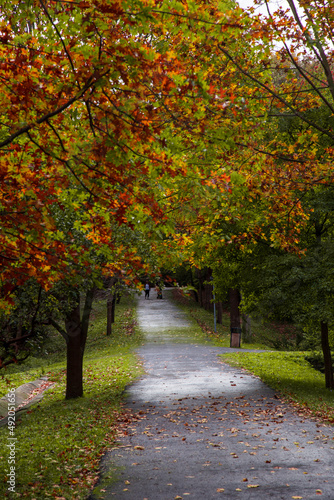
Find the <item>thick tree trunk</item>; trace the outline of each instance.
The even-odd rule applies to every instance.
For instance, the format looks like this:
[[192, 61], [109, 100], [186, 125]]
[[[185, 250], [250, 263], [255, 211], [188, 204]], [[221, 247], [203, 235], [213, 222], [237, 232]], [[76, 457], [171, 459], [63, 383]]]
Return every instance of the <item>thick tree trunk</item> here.
[[67, 372], [66, 395], [66, 399], [70, 399], [83, 396], [83, 351], [81, 345], [81, 341], [80, 334], [76, 335], [70, 336], [67, 345]]
[[66, 400], [83, 396], [83, 356], [86, 342], [90, 316], [93, 300], [94, 290], [87, 290], [85, 303], [81, 321], [80, 316], [80, 298], [78, 293], [77, 304], [69, 314], [65, 322], [67, 337], [67, 372], [66, 395]]
[[240, 347], [241, 329], [241, 323], [239, 307], [240, 301], [240, 295], [239, 290], [235, 289], [229, 289], [229, 294], [230, 316], [230, 326], [231, 330], [230, 347], [238, 348]]
[[326, 388], [334, 389], [333, 371], [331, 353], [329, 344], [328, 329], [328, 323], [324, 322], [321, 322], [321, 339], [322, 349], [324, 357], [325, 371], [325, 380]]

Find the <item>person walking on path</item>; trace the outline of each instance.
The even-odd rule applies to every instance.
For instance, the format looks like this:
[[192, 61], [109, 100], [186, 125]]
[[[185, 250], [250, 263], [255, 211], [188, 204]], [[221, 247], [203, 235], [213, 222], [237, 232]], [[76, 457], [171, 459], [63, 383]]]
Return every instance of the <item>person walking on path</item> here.
[[157, 299], [162, 299], [162, 287], [160, 283], [158, 282], [156, 285], [155, 289], [157, 294]]
[[150, 290], [150, 286], [148, 282], [146, 282], [145, 287], [145, 299], [149, 299]]

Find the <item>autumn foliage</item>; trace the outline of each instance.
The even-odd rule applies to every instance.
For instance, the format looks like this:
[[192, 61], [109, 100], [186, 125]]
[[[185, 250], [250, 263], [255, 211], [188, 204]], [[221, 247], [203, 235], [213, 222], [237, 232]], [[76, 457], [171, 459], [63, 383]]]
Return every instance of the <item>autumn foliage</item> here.
[[279, 251], [304, 255], [308, 245], [304, 238], [315, 208], [305, 202], [310, 192], [326, 189], [332, 185], [334, 88], [332, 69], [332, 6], [302, 1], [303, 18], [293, 0], [289, 0], [290, 11], [269, 11], [266, 17], [257, 15], [254, 9], [243, 10], [231, 1], [166, 2], [155, 0], [80, 1], [20, 0], [14, 4], [4, 0], [0, 26], [0, 100], [1, 110], [0, 133], [0, 223], [1, 307], [7, 312], [13, 305], [17, 289], [33, 278], [47, 292], [60, 280], [75, 288], [84, 283], [87, 290], [101, 284], [101, 275], [121, 277], [128, 284], [142, 273], [155, 272], [163, 261], [169, 265], [185, 259], [198, 266], [224, 246], [249, 255], [260, 243]]

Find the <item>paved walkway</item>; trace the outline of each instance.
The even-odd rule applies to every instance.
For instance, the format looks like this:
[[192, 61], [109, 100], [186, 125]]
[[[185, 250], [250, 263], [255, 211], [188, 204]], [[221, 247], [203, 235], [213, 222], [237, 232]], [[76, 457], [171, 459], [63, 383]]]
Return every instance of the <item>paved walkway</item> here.
[[[228, 350], [194, 342], [187, 338], [188, 323], [182, 312], [164, 297], [162, 301], [151, 296], [150, 301], [140, 297], [138, 308], [139, 324], [146, 334], [147, 342], [138, 351], [148, 373], [128, 389], [127, 407], [140, 414], [140, 419], [129, 426], [120, 441], [120, 445], [105, 456], [102, 467], [102, 481], [90, 499], [163, 500], [202, 500], [221, 499], [262, 500], [313, 499], [334, 500], [334, 437], [333, 428], [306, 419], [280, 400], [275, 393], [255, 377], [222, 363], [216, 355]], [[175, 338], [170, 332], [176, 327], [178, 334]]]

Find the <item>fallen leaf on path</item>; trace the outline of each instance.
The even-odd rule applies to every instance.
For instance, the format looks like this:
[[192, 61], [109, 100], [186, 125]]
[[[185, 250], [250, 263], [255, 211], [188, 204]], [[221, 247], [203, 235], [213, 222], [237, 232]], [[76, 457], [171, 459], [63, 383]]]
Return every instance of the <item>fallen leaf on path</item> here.
[[135, 448], [133, 449], [138, 450], [144, 450], [146, 449], [142, 446], [138, 445], [133, 447]]
[[225, 488], [219, 488], [216, 490], [218, 493], [226, 491], [223, 489]]
[[250, 484], [246, 486], [249, 488], [257, 488], [261, 485], [254, 485]]

